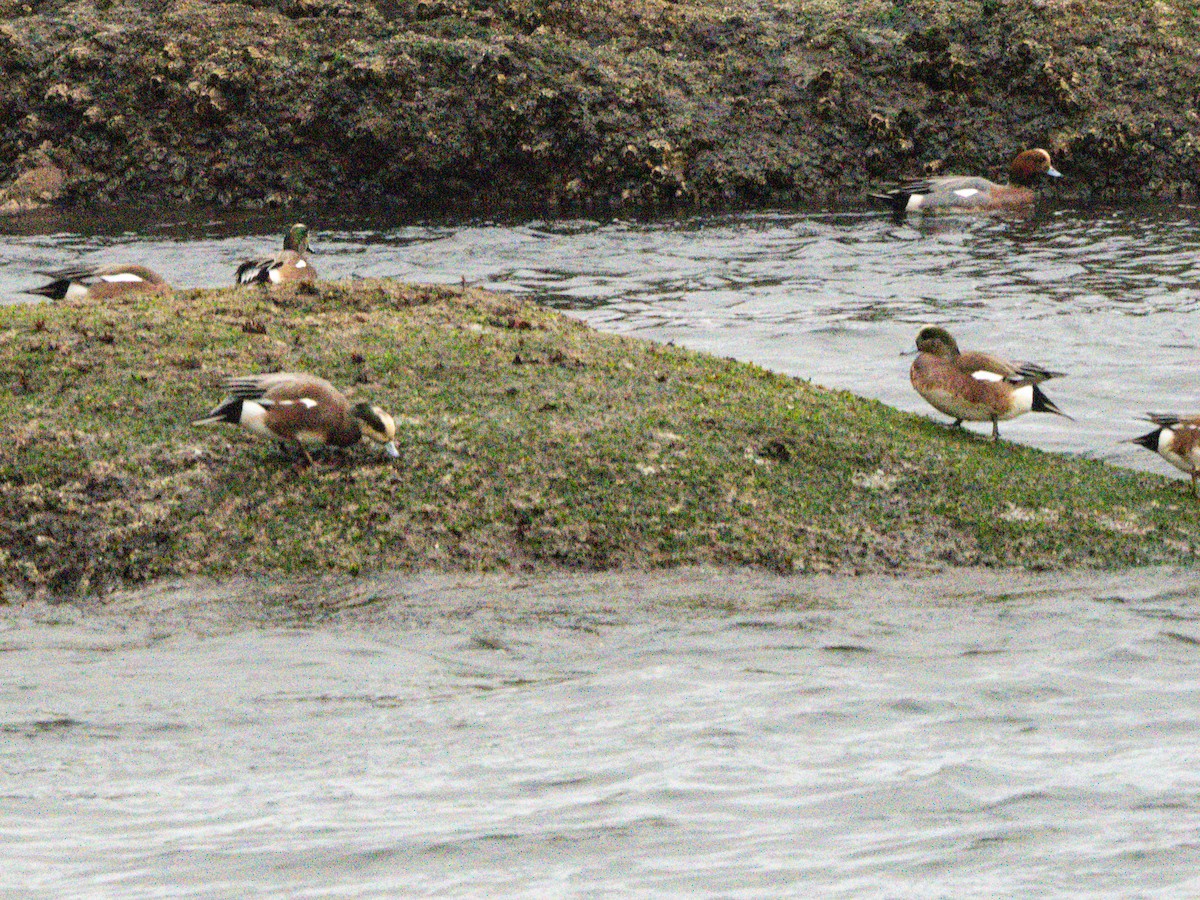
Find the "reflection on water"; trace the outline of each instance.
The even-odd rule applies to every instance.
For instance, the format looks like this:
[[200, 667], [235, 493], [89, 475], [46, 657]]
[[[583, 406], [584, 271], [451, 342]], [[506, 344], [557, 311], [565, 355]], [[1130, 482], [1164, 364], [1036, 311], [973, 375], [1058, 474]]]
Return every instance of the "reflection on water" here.
[[[580, 221], [396, 226], [363, 218], [313, 221], [314, 264], [326, 278], [387, 276], [420, 282], [472, 283], [521, 292], [585, 318], [600, 328], [628, 332], [752, 361], [769, 368], [868, 395], [900, 408], [933, 414], [908, 386], [906, 350], [922, 323], [949, 324], [963, 346], [987, 348], [1069, 373], [1046, 391], [1076, 422], [1033, 414], [1005, 427], [1004, 436], [1050, 449], [1078, 452], [1166, 473], [1169, 468], [1145, 452], [1117, 442], [1145, 430], [1136, 417], [1148, 410], [1200, 412], [1194, 369], [1200, 312], [1194, 274], [1200, 231], [1193, 208], [1168, 208], [1048, 211], [1030, 220], [959, 217], [911, 219], [902, 224], [877, 213], [759, 214], [645, 223]], [[139, 260], [161, 271], [177, 286], [228, 285], [238, 261], [280, 246], [285, 217], [159, 221], [113, 217], [102, 220], [46, 215], [0, 223], [0, 302], [15, 302], [38, 280], [32, 271], [81, 262]]]
[[7, 896], [931, 896], [1190, 896], [1197, 884], [1200, 744], [1200, 619], [1192, 577], [1162, 571], [1061, 578], [965, 574], [918, 581], [807, 579], [700, 572], [644, 577], [376, 581], [318, 624], [269, 598], [194, 585], [119, 598], [105, 611], [37, 606], [0, 613], [0, 762], [4, 771], [0, 892]]

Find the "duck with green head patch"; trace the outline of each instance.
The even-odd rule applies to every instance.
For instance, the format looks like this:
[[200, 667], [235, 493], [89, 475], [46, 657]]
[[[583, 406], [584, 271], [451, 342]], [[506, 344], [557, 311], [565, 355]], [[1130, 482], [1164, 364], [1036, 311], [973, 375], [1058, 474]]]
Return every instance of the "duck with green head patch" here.
[[310, 465], [313, 461], [304, 444], [309, 443], [341, 448], [354, 445], [364, 437], [383, 445], [388, 456], [394, 459], [400, 455], [395, 443], [395, 423], [391, 416], [378, 407], [364, 402], [353, 404], [327, 380], [309, 374], [276, 373], [232, 377], [223, 382], [229, 397], [204, 417], [195, 421], [193, 425], [226, 423], [238, 425], [262, 437], [277, 440], [285, 453], [299, 452]]
[[305, 225], [297, 223], [290, 227], [285, 237], [283, 250], [274, 256], [248, 260], [241, 263], [236, 272], [235, 280], [239, 285], [252, 283], [273, 284], [292, 282], [311, 282], [317, 279], [315, 271], [308, 261], [308, 231]]
[[46, 297], [53, 300], [72, 299], [105, 299], [134, 294], [169, 294], [173, 289], [159, 274], [141, 265], [112, 264], [93, 266], [78, 266], [46, 271], [36, 273], [52, 280], [48, 284], [25, 292]]
[[1031, 411], [1051, 413], [1070, 418], [1048, 399], [1039, 387], [1040, 383], [1063, 374], [1029, 363], [1013, 363], [991, 354], [974, 351], [963, 353], [947, 330], [938, 326], [927, 326], [920, 331], [916, 339], [917, 357], [910, 368], [910, 380], [915, 390], [936, 409], [954, 418], [953, 427], [959, 427], [963, 421], [992, 421], [992, 440], [999, 441], [998, 423]]

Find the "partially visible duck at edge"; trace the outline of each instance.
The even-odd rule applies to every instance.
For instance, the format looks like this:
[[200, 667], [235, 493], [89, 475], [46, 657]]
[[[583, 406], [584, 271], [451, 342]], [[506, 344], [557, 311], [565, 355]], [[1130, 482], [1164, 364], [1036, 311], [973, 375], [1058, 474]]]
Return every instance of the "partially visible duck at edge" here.
[[1053, 413], [1069, 419], [1041, 390], [1040, 383], [1063, 374], [1029, 363], [1016, 363], [982, 352], [960, 352], [957, 343], [947, 330], [938, 326], [927, 326], [920, 331], [916, 340], [917, 356], [910, 369], [910, 380], [915, 390], [936, 409], [955, 419], [951, 427], [960, 427], [963, 421], [991, 421], [993, 442], [999, 440], [998, 422], [1011, 419], [1030, 411]]
[[103, 299], [138, 293], [166, 294], [172, 291], [170, 285], [157, 273], [143, 266], [115, 264], [98, 266], [78, 266], [36, 273], [52, 280], [48, 284], [25, 292], [46, 297], [53, 300], [72, 299]]
[[274, 256], [247, 260], [241, 263], [236, 271], [235, 280], [237, 284], [261, 283], [266, 284], [275, 284], [289, 282], [311, 282], [317, 279], [315, 271], [307, 259], [308, 247], [308, 231], [306, 226], [300, 223], [292, 225], [285, 236], [283, 250]]
[[1191, 476], [1193, 493], [1200, 499], [1200, 416], [1185, 419], [1173, 414], [1151, 413], [1144, 417], [1158, 427], [1154, 430], [1130, 441], [1158, 454], [1173, 465]]
[[1045, 149], [1029, 149], [1019, 154], [1010, 165], [1010, 185], [1000, 185], [982, 177], [953, 175], [939, 176], [916, 180], [899, 185], [884, 192], [871, 194], [871, 198], [886, 203], [897, 214], [919, 210], [940, 211], [1011, 211], [1024, 209], [1033, 205], [1036, 198], [1033, 186], [1045, 177], [1059, 178], [1062, 174], [1053, 167], [1050, 155]]

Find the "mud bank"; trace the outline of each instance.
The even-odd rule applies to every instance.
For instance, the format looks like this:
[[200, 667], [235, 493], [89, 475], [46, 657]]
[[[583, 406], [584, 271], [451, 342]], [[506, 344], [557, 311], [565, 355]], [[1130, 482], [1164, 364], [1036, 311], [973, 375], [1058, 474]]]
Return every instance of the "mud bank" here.
[[1067, 195], [1194, 197], [1200, 158], [1200, 12], [1192, 4], [1166, 2], [918, 0], [910, 2], [670, 2], [666, 0], [379, 0], [267, 0], [258, 3], [2, 1], [0, 15], [0, 210], [17, 211], [48, 203], [202, 203], [244, 207], [359, 203], [408, 210], [491, 210], [515, 206], [587, 212], [861, 200], [869, 187], [891, 177], [957, 170], [999, 174], [1017, 149], [1044, 145], [1067, 176], [1056, 189]]
[[[67, 596], [170, 577], [355, 575], [383, 571], [512, 572], [644, 570], [685, 565], [752, 566], [782, 573], [916, 573], [960, 566], [1051, 568], [1194, 563], [1200, 507], [1178, 481], [1006, 443], [996, 445], [873, 402], [741, 363], [594, 331], [574, 320], [504, 295], [361, 280], [270, 292], [254, 287], [119, 300], [0, 307], [0, 577], [10, 596]], [[274, 447], [238, 429], [189, 425], [220, 399], [223, 376], [281, 369], [318, 372], [396, 415], [401, 461], [391, 462], [372, 446], [321, 454], [313, 468], [299, 469]]]

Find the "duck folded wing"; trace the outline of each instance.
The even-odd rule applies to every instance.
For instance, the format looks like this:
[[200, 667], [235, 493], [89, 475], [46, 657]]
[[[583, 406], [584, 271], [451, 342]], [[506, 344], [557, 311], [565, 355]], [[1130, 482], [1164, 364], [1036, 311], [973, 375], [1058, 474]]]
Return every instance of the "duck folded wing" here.
[[1048, 369], [1040, 365], [1027, 362], [1017, 362], [1015, 366], [1015, 376], [1023, 383], [1031, 383], [1035, 384], [1058, 377], [1064, 377], [1065, 373]]
[[268, 281], [271, 267], [278, 265], [276, 257], [262, 257], [243, 261], [236, 270], [235, 283], [240, 284], [248, 284]]
[[224, 382], [225, 389], [233, 398], [256, 399], [266, 397], [276, 400], [297, 399], [304, 397], [320, 401], [330, 400], [341, 403], [345, 402], [342, 394], [330, 382], [316, 376], [299, 373], [280, 372], [231, 377]]

